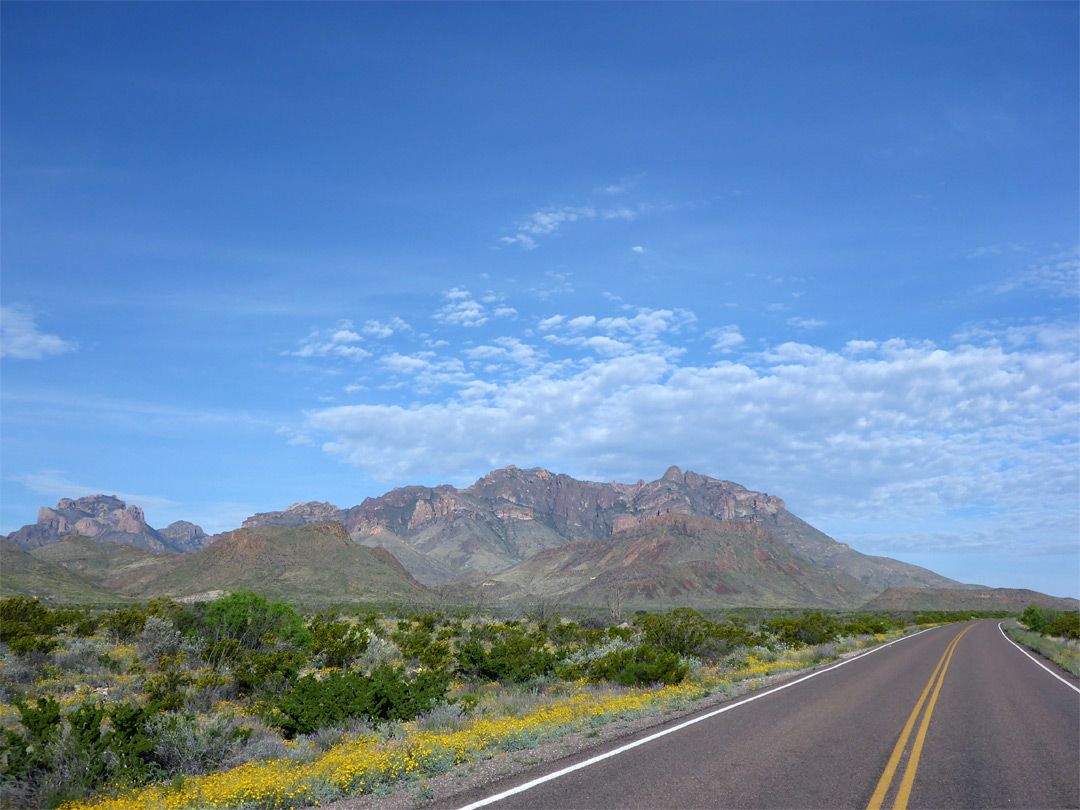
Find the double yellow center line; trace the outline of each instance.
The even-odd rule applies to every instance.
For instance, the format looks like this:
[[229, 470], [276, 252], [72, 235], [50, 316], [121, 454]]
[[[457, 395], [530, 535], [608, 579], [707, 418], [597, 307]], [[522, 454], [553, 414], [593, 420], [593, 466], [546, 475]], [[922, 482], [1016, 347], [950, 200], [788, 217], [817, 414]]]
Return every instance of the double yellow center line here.
[[927, 700], [927, 696], [931, 695], [908, 759], [907, 765], [893, 803], [894, 810], [906, 810], [930, 720], [953, 653], [960, 639], [974, 625], [970, 625], [953, 639], [944, 652], [905, 725], [870, 801], [867, 810], [880, 810], [889, 791], [893, 778], [903, 756], [906, 746], [919, 714]]

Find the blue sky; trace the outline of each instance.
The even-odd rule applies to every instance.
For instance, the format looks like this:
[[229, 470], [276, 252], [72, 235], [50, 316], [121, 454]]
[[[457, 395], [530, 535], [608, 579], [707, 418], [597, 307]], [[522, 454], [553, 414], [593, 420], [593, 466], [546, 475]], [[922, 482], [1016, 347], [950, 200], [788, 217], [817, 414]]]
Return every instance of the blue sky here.
[[538, 466], [592, 480], [655, 480], [671, 463], [783, 497], [794, 513], [859, 550], [912, 561], [961, 580], [1080, 596], [1078, 289], [1078, 6], [1068, 3], [367, 4], [3, 3], [2, 14], [2, 342], [0, 531], [13, 531], [58, 499], [105, 491], [144, 507], [152, 526], [188, 518], [212, 532], [235, 528], [247, 515], [313, 499], [349, 506], [403, 484], [469, 483], [497, 466]]

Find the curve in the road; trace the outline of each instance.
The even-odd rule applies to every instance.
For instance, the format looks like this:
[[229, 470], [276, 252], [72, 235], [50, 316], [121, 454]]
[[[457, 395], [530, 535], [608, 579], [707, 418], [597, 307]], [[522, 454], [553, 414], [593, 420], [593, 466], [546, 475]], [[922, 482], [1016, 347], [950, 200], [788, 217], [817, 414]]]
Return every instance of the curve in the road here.
[[1076, 692], [1080, 693], [1080, 688], [1058, 674], [1054, 672], [1029, 653], [1021, 646], [1011, 639], [1004, 631], [1001, 623], [999, 621], [998, 628], [1004, 638], [1041, 668], [1060, 681], [1064, 683]]
[[873, 648], [863, 653], [826, 668], [817, 670], [794, 680], [788, 681], [775, 687], [752, 695], [696, 717], [583, 761], [537, 778], [523, 784], [464, 806], [458, 810], [474, 810], [526, 791], [546, 782], [552, 781], [573, 772], [578, 771], [615, 756], [714, 717], [831, 671], [898, 643], [912, 638], [927, 631], [923, 629], [913, 634], [902, 637]]

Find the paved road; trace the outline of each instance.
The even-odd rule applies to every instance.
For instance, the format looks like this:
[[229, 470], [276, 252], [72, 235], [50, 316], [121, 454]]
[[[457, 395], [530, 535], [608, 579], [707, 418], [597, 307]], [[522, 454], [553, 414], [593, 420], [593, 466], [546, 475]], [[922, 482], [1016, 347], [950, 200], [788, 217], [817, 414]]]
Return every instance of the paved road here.
[[[493, 808], [978, 808], [1080, 808], [1080, 691], [1041, 669], [1003, 637], [996, 622], [983, 621], [935, 628], [776, 691], [758, 693], [756, 699], [489, 804]], [[458, 808], [479, 802], [604, 753], [595, 751], [541, 767], [456, 799]], [[629, 741], [655, 735], [655, 728]]]

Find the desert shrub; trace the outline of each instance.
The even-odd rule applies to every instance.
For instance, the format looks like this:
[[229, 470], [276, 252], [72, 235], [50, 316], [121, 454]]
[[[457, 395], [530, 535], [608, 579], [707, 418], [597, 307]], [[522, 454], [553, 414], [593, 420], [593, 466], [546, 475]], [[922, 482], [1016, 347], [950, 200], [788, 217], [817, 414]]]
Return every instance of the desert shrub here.
[[142, 631], [147, 617], [141, 609], [135, 608], [125, 608], [111, 611], [102, 616], [100, 620], [100, 625], [111, 632], [115, 639], [120, 642], [124, 642], [132, 640]]
[[842, 630], [837, 618], [825, 614], [820, 611], [807, 611], [801, 615], [774, 619], [765, 623], [762, 628], [773, 636], [782, 644], [795, 648], [808, 645], [819, 645], [835, 640]]
[[642, 644], [635, 648], [619, 648], [597, 659], [569, 667], [561, 673], [568, 678], [583, 677], [590, 681], [608, 680], [626, 686], [646, 685], [655, 683], [676, 684], [681, 682], [689, 672], [689, 665], [673, 652]]
[[356, 661], [367, 649], [369, 641], [366, 629], [344, 621], [334, 621], [335, 617], [321, 612], [311, 622], [308, 627], [310, 638], [310, 649], [313, 654], [320, 657], [324, 666], [337, 668], [344, 667]]
[[241, 696], [265, 697], [277, 694], [283, 689], [295, 683], [299, 672], [307, 662], [306, 656], [301, 652], [296, 650], [278, 650], [269, 652], [255, 651], [247, 651], [232, 663], [232, 675], [237, 692]]
[[457, 672], [465, 677], [507, 683], [520, 683], [535, 677], [552, 674], [560, 656], [541, 647], [536, 639], [520, 634], [511, 634], [503, 641], [494, 645], [487, 651], [479, 641], [471, 639], [460, 646], [457, 652]]
[[844, 619], [838, 631], [838, 635], [853, 637], [861, 635], [872, 635], [884, 633], [902, 626], [890, 617], [882, 614], [857, 614]]
[[88, 637], [96, 634], [99, 624], [99, 618], [88, 615], [83, 615], [75, 624], [73, 630], [74, 635], [80, 637]]
[[737, 646], [752, 646], [760, 641], [759, 636], [739, 624], [712, 622], [690, 608], [678, 608], [664, 614], [635, 616], [634, 624], [640, 634], [642, 641], [650, 646], [684, 657], [692, 656], [708, 660], [716, 660]]
[[308, 641], [308, 635], [301, 616], [284, 602], [268, 602], [265, 597], [246, 589], [241, 589], [231, 594], [212, 602], [207, 606], [204, 619], [205, 625], [214, 641], [229, 639], [241, 648], [251, 650], [276, 642], [304, 647]]
[[147, 729], [153, 741], [153, 758], [166, 776], [206, 774], [214, 770], [236, 753], [250, 735], [250, 731], [243, 729], [236, 720], [224, 715], [214, 715], [203, 722], [189, 713], [160, 714], [148, 720]]
[[58, 701], [39, 698], [34, 706], [16, 700], [24, 733], [5, 729], [0, 746], [0, 760], [7, 764], [0, 774], [0, 785], [5, 797], [26, 806], [51, 806], [62, 800], [79, 798], [106, 784], [141, 784], [162, 774], [152, 755], [153, 743], [144, 730], [154, 711], [153, 707], [118, 704], [109, 709], [95, 703], [83, 703], [62, 719]]
[[423, 623], [419, 624], [414, 627], [410, 621], [404, 620], [399, 622], [397, 627], [390, 635], [390, 639], [396, 644], [402, 655], [406, 660], [419, 661], [424, 652], [433, 642], [433, 632]]
[[299, 679], [295, 686], [275, 700], [276, 712], [267, 719], [290, 739], [299, 734], [309, 734], [319, 729], [336, 725], [349, 718], [364, 717], [376, 720], [410, 720], [445, 699], [448, 679], [443, 673], [423, 672], [408, 680], [401, 671], [387, 666], [377, 667], [369, 677], [357, 672], [332, 672], [321, 681], [309, 675]]
[[369, 672], [379, 666], [391, 664], [401, 659], [400, 651], [395, 643], [369, 631], [369, 644], [358, 663], [358, 667]]
[[99, 673], [102, 668], [101, 658], [107, 648], [103, 642], [89, 638], [76, 637], [68, 640], [63, 649], [55, 654], [53, 658], [55, 664], [61, 669], [72, 673], [85, 674]]
[[61, 714], [59, 702], [51, 698], [38, 698], [32, 706], [17, 695], [11, 700], [19, 713], [21, 723], [25, 731], [21, 733], [10, 729], [3, 729], [3, 737], [0, 741], [0, 762], [4, 762], [6, 766], [0, 773], [0, 787], [6, 792], [7, 785], [23, 782], [35, 783], [42, 781], [51, 764], [48, 755], [48, 749], [59, 737], [62, 729], [60, 723]]
[[35, 656], [42, 661], [59, 643], [55, 635], [61, 624], [60, 617], [37, 600], [18, 596], [0, 601], [0, 641], [8, 644], [11, 651], [20, 656]]
[[181, 634], [169, 620], [152, 614], [146, 618], [138, 637], [139, 656], [146, 662], [155, 662], [164, 657], [174, 654], [179, 648], [181, 641]]
[[1068, 638], [1080, 638], [1080, 613], [1073, 611], [1058, 611], [1033, 605], [1029, 605], [1021, 615], [1020, 619], [1031, 631], [1046, 636], [1054, 636]]
[[7, 641], [10, 635], [32, 634], [37, 635], [54, 635], [61, 623], [56, 613], [40, 603], [38, 599], [18, 596], [0, 600], [0, 641]]
[[163, 711], [173, 711], [183, 706], [188, 694], [188, 690], [194, 679], [192, 675], [180, 667], [184, 659], [178, 655], [167, 655], [160, 659], [154, 670], [146, 672], [143, 686], [147, 699]]

